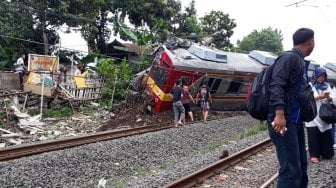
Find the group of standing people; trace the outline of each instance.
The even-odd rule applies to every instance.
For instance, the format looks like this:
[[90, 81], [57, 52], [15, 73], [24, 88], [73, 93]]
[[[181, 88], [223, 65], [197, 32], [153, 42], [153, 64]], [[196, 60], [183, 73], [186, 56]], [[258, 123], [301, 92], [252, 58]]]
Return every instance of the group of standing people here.
[[171, 92], [171, 93], [173, 97], [173, 104], [174, 118], [175, 126], [181, 125], [185, 124], [185, 115], [188, 114], [192, 122], [193, 120], [194, 122], [193, 112], [192, 114], [191, 107], [191, 101], [195, 104], [196, 104], [200, 101], [201, 106], [203, 115], [203, 120], [206, 124], [209, 110], [210, 110], [210, 105], [211, 95], [208, 87], [205, 82], [201, 87], [197, 94], [196, 99], [196, 100], [191, 96], [188, 85], [183, 86], [181, 80], [176, 80], [175, 85]]
[[[307, 128], [308, 140], [308, 147], [311, 163], [318, 163], [321, 158], [330, 159], [334, 156], [333, 143], [334, 139], [333, 137], [332, 124], [329, 124], [320, 119], [319, 114], [311, 121], [307, 123], [302, 122], [302, 112], [303, 106], [299, 100], [300, 94], [308, 83], [308, 73], [307, 73], [309, 62], [304, 60], [305, 57], [310, 55], [315, 46], [314, 35], [314, 30], [307, 28], [299, 28], [293, 35], [293, 48], [290, 53], [286, 52], [279, 56], [274, 65], [269, 85], [269, 111], [267, 123], [270, 137], [275, 146], [278, 160], [280, 165], [277, 186], [279, 188], [296, 187], [294, 188], [308, 187], [308, 183], [307, 164], [308, 166], [305, 138], [304, 123]], [[330, 84], [326, 81], [327, 75], [326, 70], [322, 68], [316, 68], [311, 83], [318, 111], [323, 103], [332, 103], [336, 104], [336, 96], [334, 96]]]

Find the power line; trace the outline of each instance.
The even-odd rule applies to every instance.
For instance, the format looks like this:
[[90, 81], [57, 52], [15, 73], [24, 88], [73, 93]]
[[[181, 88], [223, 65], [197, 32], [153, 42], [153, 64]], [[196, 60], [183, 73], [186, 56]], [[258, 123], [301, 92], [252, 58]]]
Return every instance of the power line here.
[[307, 0], [301, 0], [303, 1], [299, 1], [285, 6], [286, 7], [294, 6], [294, 4], [297, 8], [299, 6], [297, 5], [306, 1], [309, 1]]
[[[1, 34], [0, 33], [0, 37], [7, 38], [14, 40], [25, 41], [23, 42], [33, 43], [41, 45], [48, 45], [50, 47], [56, 47], [61, 49], [65, 49], [66, 50], [83, 54], [94, 55], [101, 57], [110, 58], [118, 60], [125, 60], [122, 58], [113, 57], [101, 54], [89, 52], [73, 49], [64, 47], [60, 47], [57, 45], [53, 45], [48, 43], [44, 43], [35, 41], [28, 40], [20, 38], [8, 36]], [[139, 64], [139, 65], [143, 64], [143, 63], [136, 61], [126, 60], [126, 62]]]

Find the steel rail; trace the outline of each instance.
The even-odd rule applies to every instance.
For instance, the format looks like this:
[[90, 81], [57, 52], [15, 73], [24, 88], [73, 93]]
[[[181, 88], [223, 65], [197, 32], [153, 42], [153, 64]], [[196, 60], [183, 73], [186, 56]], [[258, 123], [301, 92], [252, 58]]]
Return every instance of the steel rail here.
[[[40, 143], [30, 144], [23, 145], [0, 149], [0, 162], [14, 159], [22, 157], [34, 155], [42, 153], [47, 152], [69, 148], [78, 146], [97, 142], [110, 140], [134, 135], [163, 130], [164, 129], [175, 128], [175, 125], [161, 126], [172, 122], [162, 122], [142, 127], [132, 128], [122, 130], [114, 131], [109, 131], [90, 134], [81, 136], [66, 138], [59, 139]], [[203, 122], [204, 121], [194, 121], [186, 124], [184, 126], [186, 125]], [[214, 121], [222, 118], [215, 118], [213, 119], [209, 119], [209, 121]]]
[[272, 145], [272, 143], [270, 139], [269, 138], [256, 144], [236, 153], [233, 155], [216, 162], [191, 174], [190, 174], [179, 179], [164, 186], [166, 188], [173, 188], [177, 187], [180, 188], [191, 187], [200, 183], [204, 180], [212, 176], [217, 174], [221, 171], [226, 169], [249, 157], [249, 156], [253, 155], [266, 148]]
[[123, 137], [132, 136], [134, 135], [157, 131], [165, 129], [173, 128], [175, 126], [165, 126], [152, 125], [148, 126], [135, 128], [116, 131], [109, 131], [92, 134], [87, 135], [61, 139], [39, 143], [26, 145], [22, 145], [3, 149], [0, 149], [0, 161], [4, 161], [22, 157], [27, 156], [38, 154], [45, 152], [49, 152], [51, 151], [64, 149], [68, 148], [97, 142], [110, 140]]
[[259, 188], [265, 188], [270, 187], [271, 184], [274, 183], [278, 176], [278, 173], [275, 174], [262, 184]]

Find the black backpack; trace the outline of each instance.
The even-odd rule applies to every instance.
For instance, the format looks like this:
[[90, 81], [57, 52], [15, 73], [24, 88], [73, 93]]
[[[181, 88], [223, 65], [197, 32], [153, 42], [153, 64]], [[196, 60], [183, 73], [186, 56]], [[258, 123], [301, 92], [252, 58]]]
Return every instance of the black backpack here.
[[273, 67], [274, 66], [270, 66], [263, 69], [254, 79], [250, 88], [248, 99], [247, 109], [250, 115], [254, 118], [260, 120], [267, 120], [268, 112], [269, 100], [269, 96], [268, 92], [269, 82], [271, 78]]
[[317, 114], [317, 108], [316, 103], [311, 85], [308, 82], [304, 87], [299, 95], [298, 100], [300, 104], [301, 108], [302, 121], [307, 122], [313, 121]]
[[[248, 92], [251, 96], [247, 96], [248, 100], [248, 104], [247, 109], [250, 115], [254, 118], [260, 120], [267, 120], [269, 109], [269, 95], [268, 91], [274, 65], [279, 57], [275, 60], [274, 64], [266, 68], [259, 73], [254, 80]], [[312, 121], [316, 116], [317, 114], [317, 109], [311, 85], [307, 83], [303, 88], [298, 97], [301, 108], [302, 121], [306, 122]]]

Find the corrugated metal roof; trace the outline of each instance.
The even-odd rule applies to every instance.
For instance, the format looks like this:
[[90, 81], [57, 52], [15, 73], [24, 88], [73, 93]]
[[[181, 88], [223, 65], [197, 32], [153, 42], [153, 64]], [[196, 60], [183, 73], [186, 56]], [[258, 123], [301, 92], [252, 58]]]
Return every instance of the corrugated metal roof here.
[[254, 50], [250, 52], [249, 55], [252, 58], [265, 65], [272, 65], [277, 57], [273, 54], [269, 52], [263, 51]]
[[180, 48], [173, 50], [168, 52], [168, 54], [171, 58], [173, 62], [173, 66], [178, 67], [187, 67], [191, 69], [198, 70], [203, 70], [201, 69], [210, 70], [216, 72], [221, 72], [226, 71], [231, 73], [234, 72], [244, 72], [259, 73], [264, 66], [260, 63], [252, 58], [250, 58], [247, 54], [231, 52], [227, 52], [221, 51], [221, 55], [226, 55], [227, 59], [227, 63], [220, 63], [212, 61], [202, 59], [191, 53], [187, 50]]

